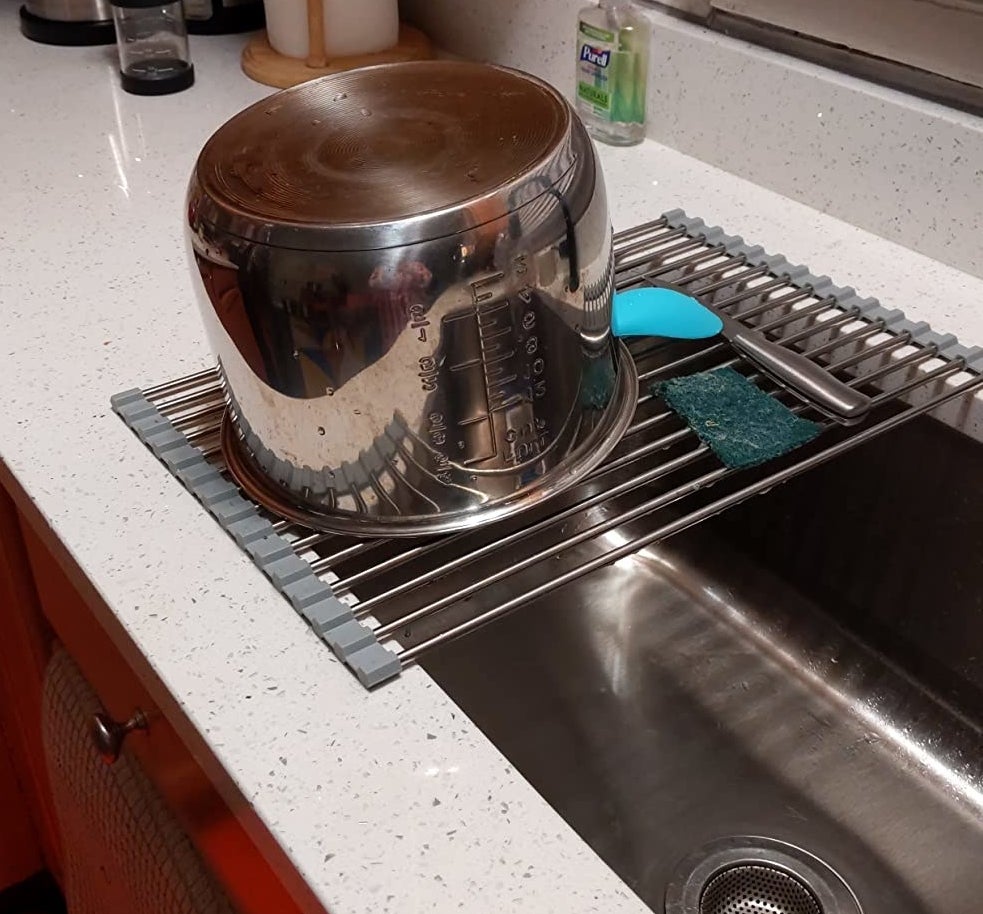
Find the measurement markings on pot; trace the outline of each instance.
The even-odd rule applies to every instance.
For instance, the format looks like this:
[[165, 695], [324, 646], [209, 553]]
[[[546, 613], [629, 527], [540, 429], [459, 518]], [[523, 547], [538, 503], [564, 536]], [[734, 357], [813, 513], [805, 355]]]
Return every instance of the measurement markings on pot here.
[[426, 328], [430, 326], [430, 322], [427, 317], [427, 313], [424, 305], [417, 303], [410, 306], [409, 311], [410, 324], [411, 328], [418, 331], [417, 338], [420, 342], [427, 342], [428, 337]]
[[515, 379], [515, 375], [504, 377], [505, 369], [501, 363], [514, 355], [514, 350], [502, 352], [502, 339], [509, 340], [513, 331], [511, 320], [511, 303], [505, 294], [496, 294], [496, 289], [505, 277], [505, 273], [499, 272], [473, 281], [469, 284], [477, 323], [482, 366], [484, 371], [487, 403], [490, 412], [511, 405], [506, 384]]
[[420, 369], [419, 374], [422, 390], [426, 392], [431, 392], [437, 390], [438, 364], [436, 360], [431, 356], [421, 356], [418, 360], [418, 364]]
[[447, 436], [447, 427], [444, 415], [439, 412], [431, 412], [428, 417], [428, 425], [427, 430], [429, 439], [434, 451], [435, 468], [435, 476], [442, 482], [449, 485], [453, 481], [450, 469], [450, 460], [443, 449], [446, 444]]
[[[538, 336], [535, 291], [524, 278], [528, 270], [527, 255], [521, 254], [513, 259], [511, 274], [523, 284], [511, 295], [496, 292], [507, 275], [501, 271], [471, 282], [470, 289], [477, 324], [482, 368], [484, 375], [488, 415], [487, 422], [495, 423], [493, 414], [500, 414], [505, 426], [503, 435], [506, 447], [503, 459], [507, 465], [516, 466], [534, 459], [549, 447], [551, 441], [547, 419], [534, 414], [533, 402], [546, 397], [546, 363]], [[491, 442], [499, 440], [493, 432]]]

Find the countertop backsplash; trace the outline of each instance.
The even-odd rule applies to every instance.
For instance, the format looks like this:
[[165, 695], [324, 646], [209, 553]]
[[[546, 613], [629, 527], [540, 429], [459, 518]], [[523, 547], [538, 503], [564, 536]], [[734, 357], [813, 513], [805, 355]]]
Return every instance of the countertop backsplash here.
[[[710, 31], [648, 7], [653, 29], [649, 90], [648, 134], [657, 141], [962, 270], [983, 277], [983, 206], [983, 118], [880, 86]], [[549, 81], [569, 95], [573, 87], [575, 14], [586, 0], [500, 0], [492, 7], [478, 0], [402, 0], [403, 14], [424, 27], [441, 46], [469, 57], [492, 60], [524, 69]]]
[[574, 66], [574, 44], [577, 10], [586, 4], [588, 0], [497, 0], [492, 4], [478, 0], [400, 0], [400, 11], [405, 18], [423, 28], [440, 47], [470, 58], [486, 60], [522, 69], [550, 82], [569, 96], [572, 89]]

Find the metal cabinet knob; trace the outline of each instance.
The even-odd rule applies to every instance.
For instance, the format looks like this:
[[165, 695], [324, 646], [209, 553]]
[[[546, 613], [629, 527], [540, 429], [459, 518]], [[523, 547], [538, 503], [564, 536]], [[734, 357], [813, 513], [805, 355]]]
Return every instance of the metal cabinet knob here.
[[94, 744], [104, 762], [109, 766], [118, 760], [124, 740], [128, 734], [136, 730], [144, 731], [148, 730], [148, 722], [145, 714], [137, 708], [126, 722], [121, 723], [102, 713], [97, 713], [93, 715], [91, 732]]

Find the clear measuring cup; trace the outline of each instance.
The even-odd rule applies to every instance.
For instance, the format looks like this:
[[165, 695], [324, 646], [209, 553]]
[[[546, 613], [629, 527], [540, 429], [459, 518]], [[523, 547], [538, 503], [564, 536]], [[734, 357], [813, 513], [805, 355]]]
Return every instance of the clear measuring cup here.
[[111, 0], [120, 61], [121, 82], [125, 91], [141, 95], [157, 95], [173, 93], [190, 87], [194, 82], [194, 69], [190, 59], [182, 0], [167, 2], [159, 0]]

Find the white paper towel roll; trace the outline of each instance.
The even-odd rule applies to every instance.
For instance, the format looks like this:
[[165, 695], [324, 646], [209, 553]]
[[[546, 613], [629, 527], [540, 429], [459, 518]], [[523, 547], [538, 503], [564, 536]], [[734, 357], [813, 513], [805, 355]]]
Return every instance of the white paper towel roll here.
[[[329, 57], [350, 56], [376, 52], [392, 47], [398, 42], [399, 29], [398, 0], [322, 0], [324, 13], [324, 32], [325, 52]], [[307, 0], [264, 0], [269, 44], [280, 54], [294, 58], [306, 58], [309, 51], [307, 24]]]

